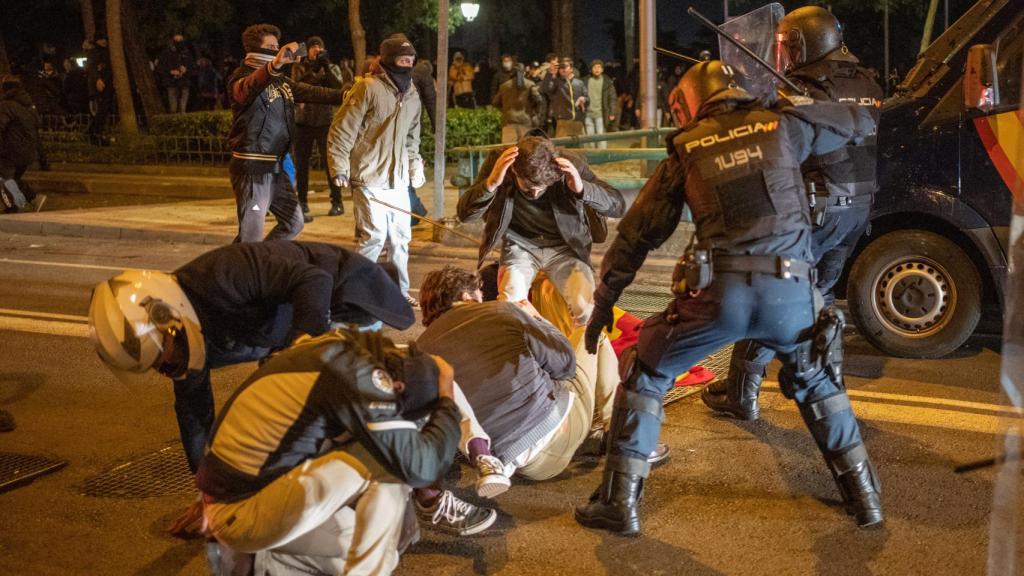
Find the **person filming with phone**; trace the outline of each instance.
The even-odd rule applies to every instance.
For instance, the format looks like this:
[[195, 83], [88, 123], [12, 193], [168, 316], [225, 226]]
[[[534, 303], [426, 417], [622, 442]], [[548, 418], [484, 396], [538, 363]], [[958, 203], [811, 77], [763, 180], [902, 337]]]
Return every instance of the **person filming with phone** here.
[[233, 114], [232, 126], [229, 133], [229, 142], [232, 152], [230, 170], [232, 186], [235, 195], [239, 230], [235, 242], [257, 242], [264, 239], [264, 224], [268, 210], [276, 216], [277, 223], [265, 239], [294, 239], [303, 228], [304, 218], [296, 192], [282, 167], [283, 159], [292, 146], [292, 135], [296, 133], [295, 120], [295, 104], [305, 102], [317, 104], [341, 104], [343, 90], [310, 85], [292, 80], [285, 72], [284, 66], [299, 62], [306, 54], [305, 44], [291, 43], [279, 47], [280, 28], [269, 24], [256, 24], [246, 28], [242, 35], [246, 56], [243, 62], [228, 78], [228, 97]]

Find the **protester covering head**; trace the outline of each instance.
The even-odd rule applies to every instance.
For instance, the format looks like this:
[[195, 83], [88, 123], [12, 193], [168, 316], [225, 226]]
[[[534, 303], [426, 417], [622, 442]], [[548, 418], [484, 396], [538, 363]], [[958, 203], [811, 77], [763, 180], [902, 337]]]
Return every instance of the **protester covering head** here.
[[433, 271], [427, 274], [421, 286], [420, 295], [420, 302], [423, 318], [423, 324], [427, 326], [450, 309], [454, 304], [463, 300], [465, 295], [473, 296], [480, 287], [480, 278], [471, 271], [448, 265], [442, 269]]
[[541, 136], [528, 136], [521, 139], [517, 145], [519, 152], [512, 166], [513, 173], [529, 188], [547, 188], [562, 179], [562, 174], [555, 161], [557, 154], [554, 146], [548, 138]]
[[409, 39], [402, 32], [391, 35], [380, 44], [380, 65], [402, 93], [406, 92], [411, 86], [413, 63], [399, 63], [399, 59], [404, 56], [416, 57], [416, 51]]

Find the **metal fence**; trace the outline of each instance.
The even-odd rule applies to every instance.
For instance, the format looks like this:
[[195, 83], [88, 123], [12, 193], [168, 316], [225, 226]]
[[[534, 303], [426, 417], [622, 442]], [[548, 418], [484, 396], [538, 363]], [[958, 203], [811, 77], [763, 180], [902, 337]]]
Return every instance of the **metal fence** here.
[[[128, 138], [110, 135], [90, 137], [88, 130], [92, 117], [86, 114], [78, 115], [41, 115], [40, 136], [49, 161], [131, 164], [178, 164], [225, 165], [230, 161], [231, 153], [227, 138], [219, 136], [177, 136], [145, 134]], [[324, 170], [324, 162], [314, 146], [310, 160], [310, 167], [314, 170]], [[114, 127], [119, 119], [112, 115], [108, 120], [106, 128]]]

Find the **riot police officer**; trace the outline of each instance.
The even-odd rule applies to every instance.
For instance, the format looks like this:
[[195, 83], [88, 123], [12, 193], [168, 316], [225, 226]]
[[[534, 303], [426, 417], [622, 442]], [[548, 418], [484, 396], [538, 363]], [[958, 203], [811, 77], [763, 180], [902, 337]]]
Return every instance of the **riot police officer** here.
[[601, 330], [611, 327], [613, 304], [652, 250], [669, 238], [678, 224], [685, 203], [693, 212], [698, 242], [688, 250], [673, 290], [677, 297], [664, 312], [644, 322], [637, 346], [622, 355], [623, 380], [616, 394], [603, 480], [588, 503], [576, 508], [576, 520], [583, 525], [631, 536], [640, 532], [638, 505], [649, 468], [646, 458], [656, 444], [663, 415], [662, 400], [677, 375], [719, 348], [744, 338], [754, 339], [776, 350], [784, 364], [780, 379], [783, 394], [794, 400], [836, 480], [844, 500], [861, 527], [883, 522], [878, 483], [834, 360], [841, 358], [840, 313], [824, 308], [816, 320], [819, 298], [815, 298], [808, 204], [798, 166], [812, 153], [823, 155], [875, 130], [869, 113], [855, 106], [829, 103], [769, 109], [738, 85], [730, 67], [716, 60], [695, 65], [681, 78], [675, 114], [683, 128], [671, 137], [668, 158], [661, 163], [619, 225], [617, 237], [604, 258], [592, 316], [586, 335], [588, 346], [595, 344]]
[[[876, 155], [875, 136], [871, 135], [827, 154], [813, 155], [802, 164], [801, 169], [812, 206], [812, 249], [817, 271], [817, 287], [828, 305], [832, 303], [834, 286], [841, 275], [847, 258], [868, 225], [873, 195], [876, 189], [875, 171]], [[830, 12], [818, 6], [807, 6], [795, 10], [782, 19], [777, 30], [790, 64], [787, 76], [814, 100], [851, 103], [866, 108], [877, 124], [883, 92], [843, 43], [840, 25]], [[728, 378], [713, 383], [702, 392], [702, 400], [713, 410], [744, 420], [755, 420], [759, 418], [758, 395], [766, 367], [774, 356], [774, 350], [746, 339], [736, 344], [731, 358]], [[800, 97], [793, 94], [783, 94], [788, 97]]]

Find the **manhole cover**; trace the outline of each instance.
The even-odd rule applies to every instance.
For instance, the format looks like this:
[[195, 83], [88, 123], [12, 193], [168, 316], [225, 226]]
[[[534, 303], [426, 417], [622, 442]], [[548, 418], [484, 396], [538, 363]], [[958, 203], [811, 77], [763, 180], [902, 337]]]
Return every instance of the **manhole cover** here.
[[8, 491], [43, 475], [59, 470], [66, 465], [67, 461], [36, 455], [27, 455], [12, 453], [0, 452], [0, 492]]
[[86, 481], [83, 492], [85, 496], [123, 498], [142, 498], [179, 495], [192, 495], [196, 491], [194, 478], [188, 466], [182, 447], [176, 443], [159, 450], [114, 466], [110, 469]]

